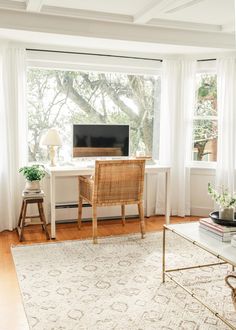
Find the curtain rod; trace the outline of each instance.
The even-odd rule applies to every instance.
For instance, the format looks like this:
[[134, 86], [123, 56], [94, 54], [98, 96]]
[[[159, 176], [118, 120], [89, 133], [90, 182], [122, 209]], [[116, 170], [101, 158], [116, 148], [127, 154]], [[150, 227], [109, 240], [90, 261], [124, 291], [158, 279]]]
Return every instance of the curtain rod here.
[[104, 54], [96, 53], [80, 52], [66, 51], [62, 51], [42, 49], [34, 49], [26, 48], [27, 51], [31, 51], [48, 52], [56, 53], [71, 54], [83, 55], [94, 56], [108, 57], [117, 58], [135, 59], [141, 60], [154, 61], [162, 62], [164, 60], [160, 59], [150, 58], [140, 57], [130, 56], [120, 55], [116, 55]]
[[209, 59], [205, 59], [197, 60], [197, 62], [201, 62], [212, 61], [216, 61], [216, 58], [211, 58]]
[[[106, 57], [119, 58], [134, 59], [152, 61], [163, 62], [163, 60], [161, 59], [151, 58], [139, 57], [131, 56], [119, 55], [115, 55], [95, 53], [82, 52], [66, 51], [52, 50], [44, 49], [40, 49], [26, 48], [27, 51], [49, 52], [53, 53], [72, 54], [80, 55], [97, 56]], [[196, 61], [198, 62], [214, 61], [217, 59], [215, 58], [210, 58], [208, 59], [202, 59]]]

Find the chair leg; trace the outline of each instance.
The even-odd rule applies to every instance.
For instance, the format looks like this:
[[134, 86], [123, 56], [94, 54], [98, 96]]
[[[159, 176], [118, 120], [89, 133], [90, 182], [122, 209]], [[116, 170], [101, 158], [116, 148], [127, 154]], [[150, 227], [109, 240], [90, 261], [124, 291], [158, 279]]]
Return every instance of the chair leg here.
[[143, 204], [142, 202], [138, 204], [139, 215], [140, 221], [141, 239], [142, 238], [146, 237], [145, 236], [145, 228], [144, 213]]
[[78, 227], [79, 231], [81, 229], [82, 219], [82, 208], [83, 198], [81, 197], [79, 197], [78, 212]]
[[95, 206], [93, 206], [93, 221], [92, 219], [93, 223], [93, 243], [96, 244], [97, 242], [97, 207]]
[[122, 225], [125, 226], [125, 205], [122, 204], [121, 207], [122, 222]]
[[47, 240], [48, 239], [50, 239], [50, 237], [47, 227], [46, 220], [45, 216], [42, 202], [38, 202], [38, 207], [40, 218], [40, 219], [43, 223], [42, 225], [46, 235]]

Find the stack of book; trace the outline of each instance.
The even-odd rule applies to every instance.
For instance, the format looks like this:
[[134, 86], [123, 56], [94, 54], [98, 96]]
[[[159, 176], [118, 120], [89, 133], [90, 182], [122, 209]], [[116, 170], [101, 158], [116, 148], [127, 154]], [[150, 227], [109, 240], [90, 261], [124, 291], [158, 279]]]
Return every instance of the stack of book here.
[[221, 241], [226, 242], [231, 241], [232, 236], [235, 235], [236, 235], [236, 224], [235, 222], [235, 226], [228, 226], [216, 224], [211, 218], [203, 218], [199, 220], [199, 228], [201, 231], [202, 232], [207, 234]]
[[29, 190], [25, 189], [24, 191], [23, 189], [22, 196], [22, 197], [27, 198], [31, 198], [44, 197], [44, 191], [42, 190]]

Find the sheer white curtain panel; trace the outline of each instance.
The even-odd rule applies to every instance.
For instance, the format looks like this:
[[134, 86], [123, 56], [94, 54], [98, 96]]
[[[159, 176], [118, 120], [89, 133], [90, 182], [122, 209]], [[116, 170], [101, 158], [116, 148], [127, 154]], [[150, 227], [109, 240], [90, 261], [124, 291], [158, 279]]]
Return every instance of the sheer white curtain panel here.
[[[167, 164], [171, 166], [171, 214], [181, 216], [190, 215], [190, 169], [186, 164], [191, 160], [192, 138], [192, 125], [195, 102], [195, 88], [196, 66], [196, 61], [190, 60], [164, 60], [163, 65], [161, 102], [160, 123], [160, 147], [159, 160], [161, 164]], [[159, 175], [157, 187], [156, 212], [160, 214], [164, 213], [163, 187], [164, 183], [164, 178]]]
[[0, 163], [0, 231], [7, 230], [13, 230], [16, 226], [20, 205], [23, 180], [18, 172], [20, 166], [26, 163], [27, 156], [26, 133], [27, 135], [25, 97], [25, 83], [26, 69], [25, 50], [21, 48], [17, 48], [3, 45], [0, 49], [0, 135], [0, 148], [1, 152]]
[[216, 189], [227, 188], [232, 194], [236, 189], [236, 178], [235, 174], [236, 162], [236, 94], [236, 57], [232, 57], [228, 58], [221, 58], [217, 59], [217, 93], [218, 115], [218, 136], [217, 155], [216, 178]]

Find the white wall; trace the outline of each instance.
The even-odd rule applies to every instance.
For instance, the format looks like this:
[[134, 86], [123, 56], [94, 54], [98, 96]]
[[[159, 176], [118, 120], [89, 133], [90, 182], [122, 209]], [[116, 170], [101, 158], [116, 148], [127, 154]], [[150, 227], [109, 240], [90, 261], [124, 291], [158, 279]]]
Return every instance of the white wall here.
[[191, 215], [202, 216], [207, 216], [214, 208], [214, 203], [210, 197], [207, 192], [208, 190], [208, 184], [209, 182], [213, 184], [214, 184], [215, 176], [215, 171], [214, 169], [192, 168], [191, 171], [191, 177], [190, 181], [191, 187], [190, 194], [191, 192], [191, 198], [190, 202], [191, 206]]

